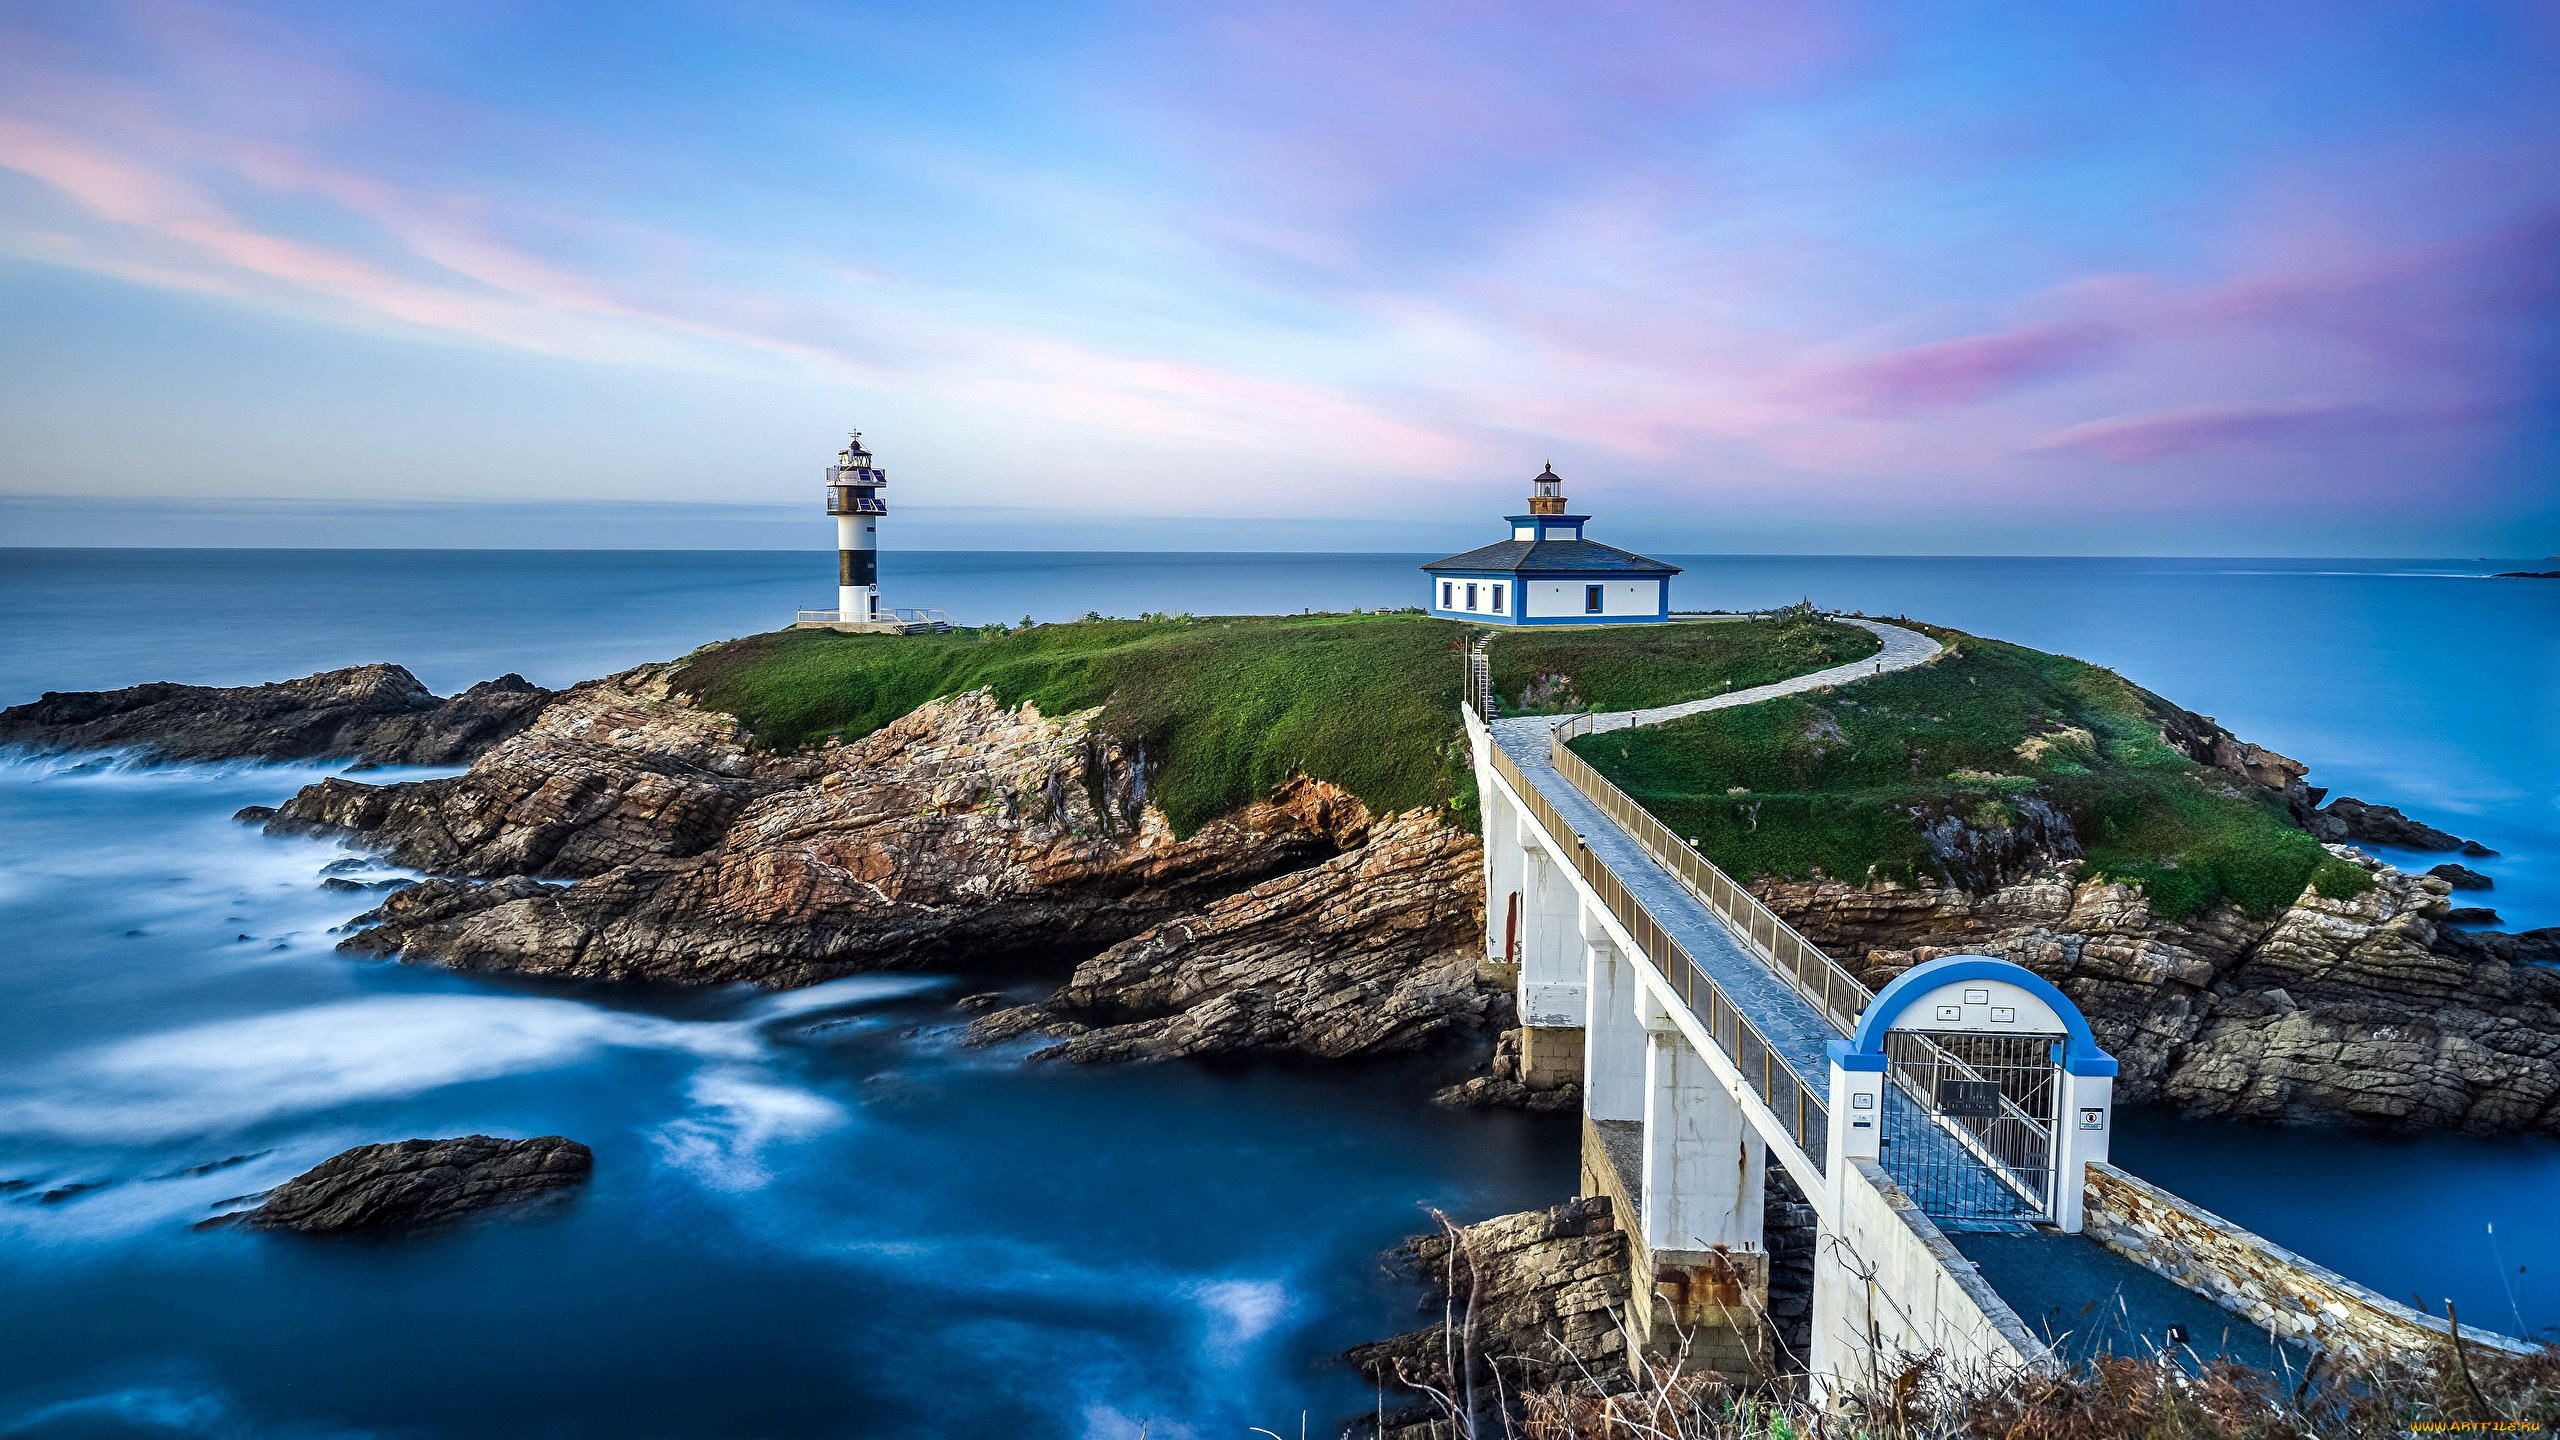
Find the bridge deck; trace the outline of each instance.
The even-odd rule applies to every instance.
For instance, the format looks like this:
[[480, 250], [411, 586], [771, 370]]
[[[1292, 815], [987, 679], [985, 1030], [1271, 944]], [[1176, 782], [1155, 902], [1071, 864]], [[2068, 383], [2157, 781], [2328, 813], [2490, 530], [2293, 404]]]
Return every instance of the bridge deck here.
[[[1774, 1052], [1817, 1097], [1828, 1093], [1830, 1063], [1826, 1046], [1837, 1033], [1819, 1011], [1731, 933], [1723, 920], [1604, 811], [1554, 768], [1547, 746], [1556, 717], [1534, 716], [1493, 720], [1487, 729], [1517, 771], [1562, 818], [1602, 864], [1766, 1038]], [[1885, 1094], [1888, 1128], [1900, 1144], [1932, 1147], [1924, 1164], [1890, 1166], [1917, 1204], [1934, 1215], [1952, 1209], [1949, 1192], [1959, 1187], [1970, 1193], [2003, 1192], [1980, 1161], [1920, 1115], [1906, 1096], [1889, 1086]], [[2016, 1229], [2028, 1225], [2027, 1206], [2021, 1201], [2012, 1214], [1941, 1224]], [[1816, 1174], [1797, 1177], [1809, 1190], [1823, 1182]], [[1986, 1173], [1961, 1181], [1968, 1167]], [[1922, 1158], [1902, 1154], [1896, 1162]]]
[[2312, 1356], [2296, 1342], [2278, 1340], [2246, 1320], [2081, 1235], [2039, 1232], [2020, 1234], [1955, 1234], [1949, 1239], [2029, 1328], [2069, 1360], [2084, 1360], [2100, 1353], [2140, 1356], [2173, 1347], [2172, 1326], [2181, 1327], [2186, 1338], [2178, 1344], [2192, 1360], [2227, 1358], [2282, 1374], [2300, 1375]]

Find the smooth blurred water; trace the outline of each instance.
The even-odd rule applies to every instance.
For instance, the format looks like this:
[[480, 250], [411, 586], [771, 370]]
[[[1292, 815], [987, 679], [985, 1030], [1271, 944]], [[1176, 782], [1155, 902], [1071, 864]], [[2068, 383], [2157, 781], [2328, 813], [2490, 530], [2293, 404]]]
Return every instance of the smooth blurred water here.
[[[1364, 1408], [1366, 1397], [1326, 1356], [1410, 1322], [1412, 1294], [1377, 1276], [1370, 1255], [1441, 1207], [1465, 1217], [1554, 1201], [1573, 1187], [1572, 1124], [1433, 1111], [1417, 1069], [1268, 1066], [1061, 1070], [953, 1047], [953, 995], [995, 983], [1033, 994], [1055, 975], [865, 977], [783, 996], [522, 985], [339, 957], [330, 932], [368, 901], [317, 887], [332, 845], [267, 838], [226, 819], [322, 773], [292, 766], [141, 770], [18, 761], [0, 773], [0, 1182], [0, 1347], [0, 1433], [42, 1435], [794, 1436], [1235, 1434]], [[1696, 558], [1678, 584], [1680, 605], [1737, 609], [1789, 600], [1924, 617], [2093, 659], [2315, 766], [2313, 778], [2488, 841], [2497, 905], [2518, 923], [2560, 923], [2549, 858], [2560, 846], [2560, 586], [2454, 577], [2459, 566], [2148, 561]], [[444, 691], [510, 669], [555, 685], [773, 625], [830, 598], [825, 556], [792, 553], [0, 551], [0, 702], [152, 679], [240, 683], [389, 658]], [[2560, 1151], [2545, 1141], [2386, 1140], [2132, 1117], [2118, 1144], [2132, 1168], [2394, 1295], [2452, 1296], [2480, 1324], [2560, 1324], [2560, 1235], [2547, 1217]], [[390, 1244], [319, 1244], [188, 1228], [223, 1200], [264, 1188], [348, 1144], [465, 1131], [572, 1134], [598, 1151], [596, 1181], [558, 1216]], [[889, 597], [975, 621], [1153, 610], [1237, 613], [1398, 605], [1418, 595], [1417, 556], [891, 555]]]

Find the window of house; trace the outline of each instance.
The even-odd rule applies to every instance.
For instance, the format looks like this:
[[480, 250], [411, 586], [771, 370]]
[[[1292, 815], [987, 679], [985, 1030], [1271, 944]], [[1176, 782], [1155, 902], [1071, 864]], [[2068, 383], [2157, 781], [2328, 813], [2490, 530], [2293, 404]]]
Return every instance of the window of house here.
[[1468, 583], [1466, 587], [1465, 602], [1465, 608], [1471, 611], [1478, 608], [1478, 586], [1474, 583]]
[[1604, 586], [1596, 584], [1585, 586], [1585, 613], [1598, 613], [1602, 611]]
[[1444, 609], [1451, 608], [1454, 584], [1453, 582], [1444, 581], [1441, 585], [1440, 606]]
[[1490, 603], [1490, 608], [1493, 613], [1503, 613], [1505, 608], [1505, 589], [1503, 585], [1497, 584], [1492, 587]]

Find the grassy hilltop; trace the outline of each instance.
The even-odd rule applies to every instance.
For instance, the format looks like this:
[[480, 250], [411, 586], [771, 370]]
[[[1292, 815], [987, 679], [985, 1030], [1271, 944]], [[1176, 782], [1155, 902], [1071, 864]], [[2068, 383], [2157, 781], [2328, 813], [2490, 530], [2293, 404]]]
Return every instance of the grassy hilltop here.
[[[1929, 666], [1641, 730], [1606, 732], [1573, 742], [1585, 758], [1737, 876], [1949, 879], [1948, 835], [2058, 837], [2086, 853], [2089, 873], [2135, 883], [2172, 919], [2227, 901], [2261, 915], [2289, 904], [2312, 880], [2334, 895], [2369, 884], [2361, 869], [2330, 858], [2272, 796], [2194, 762], [2161, 740], [2159, 699], [2083, 661], [1936, 629], [1954, 650]], [[686, 660], [677, 687], [743, 719], [763, 747], [782, 750], [865, 735], [931, 699], [987, 686], [1006, 704], [1031, 702], [1052, 716], [1100, 707], [1102, 729], [1139, 749], [1155, 768], [1154, 799], [1184, 834], [1300, 773], [1335, 782], [1379, 811], [1442, 804], [1471, 826], [1475, 798], [1458, 716], [1462, 648], [1474, 628], [1410, 613], [1284, 617], [1145, 617], [895, 637], [783, 630], [712, 647]], [[1865, 657], [1878, 647], [1869, 633], [1797, 611], [1763, 619], [1614, 629], [1562, 627], [1496, 632], [1488, 656], [1506, 712], [1637, 708], [1723, 693]]]
[[1292, 617], [1148, 617], [900, 636], [788, 630], [745, 638], [693, 656], [674, 677], [678, 688], [742, 719], [765, 747], [781, 750], [865, 735], [932, 699], [989, 685], [1004, 704], [1035, 703], [1045, 715], [1062, 715], [1102, 706], [1104, 731], [1138, 746], [1156, 766], [1154, 800], [1182, 834], [1259, 798], [1298, 772], [1335, 782], [1380, 812], [1439, 803], [1472, 810], [1473, 782], [1459, 721], [1464, 628], [1417, 614]]
[[2001, 642], [1920, 625], [1954, 647], [1935, 663], [1814, 694], [1719, 711], [1644, 730], [1602, 733], [1572, 742], [1579, 754], [1736, 876], [1886, 878], [1908, 882], [1944, 878], [1947, 861], [1930, 840], [1961, 830], [2069, 836], [2086, 852], [2089, 874], [2137, 884], [2164, 917], [2187, 918], [2225, 900], [2260, 915], [2288, 906], [2315, 877], [2324, 893], [2344, 894], [2370, 885], [2364, 871], [2328, 855], [2273, 796], [2195, 762], [2162, 740], [2158, 699], [2098, 666]]
[[[1030, 701], [1052, 716], [1101, 707], [1104, 730], [1139, 747], [1156, 766], [1154, 798], [1180, 833], [1249, 803], [1298, 772], [1335, 782], [1378, 811], [1446, 804], [1472, 824], [1473, 780], [1458, 719], [1467, 626], [1414, 613], [1275, 617], [1152, 616], [894, 637], [793, 629], [748, 637], [691, 656], [674, 677], [678, 688], [745, 721], [761, 746], [781, 751], [868, 734], [929, 700], [987, 685], [1008, 706]], [[1742, 622], [1603, 631], [1564, 627], [1499, 634], [1490, 650], [1497, 680], [1514, 699], [1542, 681], [1605, 705], [1657, 703], [1762, 683], [1874, 651], [1872, 635], [1806, 616], [1782, 623]]]

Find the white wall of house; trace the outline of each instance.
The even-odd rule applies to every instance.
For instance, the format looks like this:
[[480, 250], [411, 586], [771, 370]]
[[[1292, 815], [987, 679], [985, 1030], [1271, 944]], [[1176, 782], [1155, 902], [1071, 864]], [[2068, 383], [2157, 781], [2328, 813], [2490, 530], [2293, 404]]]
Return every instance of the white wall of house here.
[[[1584, 581], [1535, 580], [1524, 583], [1527, 618], [1581, 617], [1610, 618], [1658, 615], [1662, 609], [1664, 579], [1654, 577], [1633, 579], [1613, 578]], [[1586, 585], [1601, 585], [1603, 605], [1597, 613], [1586, 609]]]
[[[1517, 582], [1508, 579], [1500, 580], [1434, 579], [1433, 594], [1437, 608], [1458, 612], [1507, 616], [1517, 614]], [[1438, 600], [1444, 585], [1449, 598], [1444, 604]], [[1473, 600], [1470, 604], [1469, 586], [1474, 586]]]

